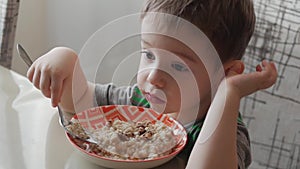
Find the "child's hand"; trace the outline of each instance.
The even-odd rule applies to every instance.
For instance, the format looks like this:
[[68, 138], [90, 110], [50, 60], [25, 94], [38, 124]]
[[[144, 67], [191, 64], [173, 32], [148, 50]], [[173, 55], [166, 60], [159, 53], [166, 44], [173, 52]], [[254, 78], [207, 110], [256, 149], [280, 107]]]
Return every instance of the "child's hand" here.
[[74, 66], [78, 58], [75, 52], [68, 48], [62, 47], [58, 47], [53, 49], [47, 53], [36, 60], [29, 69], [27, 74], [28, 79], [33, 83], [36, 88], [40, 89], [44, 96], [51, 98], [52, 106], [57, 106], [64, 92], [65, 93], [71, 95], [72, 89], [72, 81]]
[[268, 62], [264, 60], [265, 61], [262, 61], [261, 65], [257, 65], [256, 70], [256, 72], [252, 72], [247, 74], [241, 74], [233, 70], [229, 70], [227, 73], [226, 81], [227, 89], [232, 89], [238, 93], [239, 97], [243, 97], [251, 94], [259, 90], [268, 88], [273, 85], [276, 81], [278, 75], [277, 72], [276, 68], [273, 62]]

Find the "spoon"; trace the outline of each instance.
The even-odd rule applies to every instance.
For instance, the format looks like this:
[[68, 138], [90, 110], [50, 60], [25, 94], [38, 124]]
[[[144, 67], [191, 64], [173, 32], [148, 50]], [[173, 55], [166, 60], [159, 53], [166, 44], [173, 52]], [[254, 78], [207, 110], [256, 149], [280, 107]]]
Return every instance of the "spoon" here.
[[[70, 121], [66, 120], [63, 112], [60, 107], [61, 106], [57, 106], [59, 115], [59, 119], [60, 124], [68, 134], [69, 134], [73, 137], [78, 139], [82, 141], [89, 142], [95, 144], [97, 144], [97, 141], [96, 141], [90, 137], [84, 138], [80, 136], [79, 136], [73, 132], [67, 127], [73, 123]], [[17, 44], [17, 50], [19, 55], [28, 66], [29, 68], [33, 63], [33, 62], [26, 51], [25, 50], [20, 44]]]

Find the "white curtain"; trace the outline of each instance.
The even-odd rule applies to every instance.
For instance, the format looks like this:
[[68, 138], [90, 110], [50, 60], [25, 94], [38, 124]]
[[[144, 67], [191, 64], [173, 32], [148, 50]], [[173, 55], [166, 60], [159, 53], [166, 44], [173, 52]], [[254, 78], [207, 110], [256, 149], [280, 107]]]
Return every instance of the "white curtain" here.
[[19, 5], [19, 0], [0, 0], [0, 64], [5, 67], [10, 68], [11, 66], [12, 56], [14, 44], [15, 33], [17, 20]]
[[254, 0], [257, 19], [256, 30], [244, 57], [247, 71], [255, 71], [255, 66], [263, 59], [273, 60], [276, 64], [278, 69], [279, 75], [277, 82], [273, 87], [267, 90], [261, 91], [244, 99], [241, 105], [240, 110], [244, 117], [244, 121], [248, 126], [252, 143], [252, 150], [253, 162], [250, 168], [253, 169], [300, 169], [300, 76], [300, 0]]

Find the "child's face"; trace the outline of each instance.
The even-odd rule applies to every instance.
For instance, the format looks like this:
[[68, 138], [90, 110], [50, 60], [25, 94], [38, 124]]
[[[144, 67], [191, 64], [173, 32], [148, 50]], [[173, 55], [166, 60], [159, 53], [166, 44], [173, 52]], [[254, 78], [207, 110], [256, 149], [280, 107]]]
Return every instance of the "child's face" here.
[[[210, 81], [206, 70], [200, 58], [186, 46], [178, 40], [162, 35], [146, 34], [142, 34], [142, 38], [141, 42], [142, 50], [138, 76], [138, 85], [144, 95], [149, 102], [152, 108], [156, 109], [158, 111], [166, 113], [173, 113], [184, 112], [196, 107], [203, 106], [209, 105], [211, 97]], [[199, 114], [200, 118], [204, 116], [204, 114]]]
[[220, 61], [217, 53], [209, 40], [204, 33], [191, 23], [172, 15], [157, 13], [148, 13], [142, 21], [141, 38], [142, 53], [137, 80], [140, 89], [150, 104], [152, 108], [160, 112], [167, 113], [173, 113], [183, 123], [190, 122], [198, 118], [203, 118], [206, 114], [208, 108], [211, 102], [211, 99], [220, 81], [224, 76], [223, 65]]

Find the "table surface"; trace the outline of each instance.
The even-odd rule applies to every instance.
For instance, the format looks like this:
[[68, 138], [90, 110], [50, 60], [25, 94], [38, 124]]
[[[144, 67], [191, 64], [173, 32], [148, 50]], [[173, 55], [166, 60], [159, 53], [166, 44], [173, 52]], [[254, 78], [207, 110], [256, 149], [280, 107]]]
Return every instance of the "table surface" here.
[[[46, 98], [29, 82], [27, 78], [13, 71], [0, 66], [0, 150], [0, 169], [85, 169], [102, 169], [104, 168], [86, 160], [75, 150], [73, 148], [66, 138], [63, 128], [59, 125], [58, 118], [58, 114], [56, 109], [51, 107], [50, 100]], [[176, 157], [167, 164], [157, 168], [165, 169], [174, 168], [184, 168], [184, 166], [178, 157]]]

